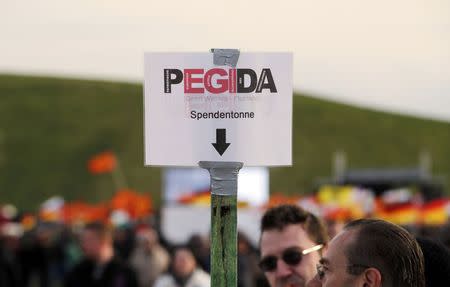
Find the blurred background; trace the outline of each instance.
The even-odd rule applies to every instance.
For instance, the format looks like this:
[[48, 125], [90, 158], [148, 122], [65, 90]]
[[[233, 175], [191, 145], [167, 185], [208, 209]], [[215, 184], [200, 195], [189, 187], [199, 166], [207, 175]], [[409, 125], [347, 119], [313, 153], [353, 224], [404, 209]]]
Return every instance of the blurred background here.
[[[143, 56], [145, 51], [207, 51], [211, 48], [236, 48], [242, 51], [291, 51], [294, 55], [293, 167], [244, 170], [239, 183], [239, 227], [252, 251], [256, 252], [260, 216], [267, 207], [282, 203], [296, 203], [328, 220], [331, 232], [347, 220], [363, 217], [380, 217], [405, 226], [412, 232], [450, 244], [449, 222], [450, 202], [450, 3], [444, 0], [356, 1], [286, 1], [276, 4], [272, 1], [191, 1], [169, 2], [132, 0], [125, 2], [116, 0], [74, 1], [65, 0], [17, 1], [5, 0], [0, 5], [0, 232], [3, 252], [16, 254], [18, 269], [29, 277], [23, 286], [60, 286], [66, 273], [81, 256], [76, 240], [79, 230], [88, 222], [101, 221], [118, 229], [116, 248], [126, 260], [134, 247], [138, 227], [144, 225], [157, 231], [162, 245], [169, 250], [173, 244], [208, 241], [209, 209], [208, 175], [200, 169], [169, 169], [143, 166]], [[43, 259], [32, 266], [22, 267], [27, 257]], [[248, 279], [239, 286], [252, 286], [262, 278]], [[207, 271], [209, 263], [199, 260]], [[188, 218], [181, 229], [179, 220]]]

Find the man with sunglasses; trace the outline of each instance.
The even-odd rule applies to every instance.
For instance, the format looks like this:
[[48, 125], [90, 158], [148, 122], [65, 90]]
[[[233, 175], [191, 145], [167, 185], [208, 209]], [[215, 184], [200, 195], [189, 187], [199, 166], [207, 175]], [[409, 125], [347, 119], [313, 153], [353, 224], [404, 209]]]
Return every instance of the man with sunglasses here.
[[394, 224], [382, 220], [372, 219], [361, 219], [348, 223], [345, 227], [330, 243], [320, 262], [317, 266], [317, 276], [308, 283], [307, 287], [425, 287], [424, 270], [424, 261], [422, 252], [416, 240], [404, 229]]
[[321, 253], [324, 249], [328, 241], [327, 233], [323, 224], [317, 217], [295, 205], [282, 205], [269, 209], [264, 215], [261, 222], [261, 231], [260, 246], [261, 260], [259, 265], [266, 277], [271, 287], [305, 287], [307, 282], [313, 278], [316, 274], [316, 264], [318, 264], [321, 257]]

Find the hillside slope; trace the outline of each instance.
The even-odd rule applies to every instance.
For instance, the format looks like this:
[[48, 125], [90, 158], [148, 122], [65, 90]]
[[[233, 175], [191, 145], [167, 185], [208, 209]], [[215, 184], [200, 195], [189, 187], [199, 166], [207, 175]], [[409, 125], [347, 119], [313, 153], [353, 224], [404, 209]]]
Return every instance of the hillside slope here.
[[[117, 154], [129, 187], [142, 192], [150, 192], [158, 204], [161, 184], [161, 168], [143, 168], [143, 94], [142, 85], [94, 81], [0, 75], [0, 202], [10, 202], [27, 209], [35, 209], [39, 203], [50, 196], [58, 194], [69, 200], [79, 199], [96, 202], [110, 198], [115, 188], [110, 174], [92, 175], [87, 172], [86, 163], [91, 156], [106, 149], [112, 150]], [[413, 166], [417, 164], [419, 152], [423, 150], [429, 151], [433, 160], [433, 173], [441, 175], [448, 180], [450, 176], [450, 123], [445, 123], [366, 110], [298, 95], [294, 97], [293, 167], [271, 169], [271, 191], [289, 194], [310, 191], [313, 181], [319, 176], [331, 175], [332, 155], [338, 149], [346, 152], [350, 167]]]

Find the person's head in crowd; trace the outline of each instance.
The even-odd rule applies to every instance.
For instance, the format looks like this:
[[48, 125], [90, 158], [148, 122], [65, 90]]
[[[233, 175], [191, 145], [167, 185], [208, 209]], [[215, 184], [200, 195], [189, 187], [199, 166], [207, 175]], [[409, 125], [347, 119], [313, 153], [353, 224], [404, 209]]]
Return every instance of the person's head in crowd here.
[[237, 237], [238, 239], [238, 244], [237, 246], [238, 254], [246, 254], [251, 253], [254, 249], [251, 244], [250, 240], [244, 232], [238, 231]]
[[209, 247], [210, 249], [209, 243], [209, 239], [204, 236], [200, 234], [196, 233], [196, 234], [191, 235], [188, 240], [187, 245], [194, 253], [196, 252], [203, 253], [201, 252], [205, 252], [209, 253]]
[[113, 257], [114, 253], [113, 244], [113, 238], [111, 229], [105, 225], [99, 222], [90, 223], [85, 226], [81, 235], [81, 245], [84, 255], [88, 258], [97, 262], [102, 263], [109, 261]]
[[346, 225], [343, 231], [331, 240], [317, 268], [317, 276], [309, 283], [308, 287], [318, 286], [327, 287], [420, 287], [425, 287], [424, 270], [424, 261], [422, 252], [416, 240], [404, 229], [394, 224], [382, 220], [372, 219], [361, 219], [350, 222]]
[[24, 234], [24, 231], [21, 225], [17, 223], [13, 222], [3, 222], [5, 223], [0, 223], [0, 248], [4, 248], [10, 251], [15, 251], [19, 249], [21, 239]]
[[188, 279], [195, 270], [197, 266], [196, 260], [192, 252], [189, 248], [183, 246], [179, 246], [174, 249], [173, 256], [172, 267], [173, 275], [177, 278], [182, 280], [184, 279]]
[[314, 277], [316, 273], [316, 265], [320, 260], [322, 251], [324, 250], [328, 240], [327, 232], [322, 222], [314, 215], [295, 205], [281, 205], [270, 209], [264, 214], [261, 223], [260, 254], [261, 254], [260, 267], [264, 273], [271, 287], [281, 287], [285, 286], [296, 287], [304, 287], [308, 281]]
[[427, 287], [441, 286], [450, 286], [450, 250], [443, 245], [430, 239], [424, 238], [416, 238], [420, 246], [424, 256], [425, 272], [425, 279]]
[[136, 231], [136, 235], [137, 243], [141, 246], [146, 250], [152, 250], [153, 247], [159, 244], [159, 238], [157, 233], [155, 229], [148, 225], [142, 225], [138, 227]]
[[208, 272], [210, 271], [210, 244], [209, 239], [202, 235], [198, 234], [193, 234], [189, 239], [187, 243], [187, 246], [193, 253], [198, 265], [204, 270]]

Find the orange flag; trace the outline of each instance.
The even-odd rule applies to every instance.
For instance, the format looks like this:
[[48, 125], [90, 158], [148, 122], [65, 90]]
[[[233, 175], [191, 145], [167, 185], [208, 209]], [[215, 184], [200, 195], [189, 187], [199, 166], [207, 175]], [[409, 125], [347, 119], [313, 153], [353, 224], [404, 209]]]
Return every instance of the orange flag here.
[[131, 218], [135, 219], [143, 217], [149, 214], [152, 210], [152, 203], [151, 198], [147, 195], [142, 195], [133, 190], [129, 189], [124, 189], [117, 191], [113, 198], [111, 199], [110, 203], [110, 207], [112, 210], [116, 210], [120, 209], [125, 211], [129, 214]]
[[286, 196], [282, 194], [278, 193], [276, 193], [271, 196], [270, 197], [269, 201], [265, 206], [265, 208], [269, 208], [284, 204], [298, 204], [300, 197], [296, 196]]
[[116, 168], [117, 164], [117, 160], [115, 154], [109, 151], [108, 151], [101, 153], [91, 158], [88, 162], [88, 170], [93, 174], [97, 174], [111, 172]]
[[70, 203], [66, 203], [63, 208], [63, 219], [65, 223], [69, 224], [77, 222], [86, 223], [97, 221], [106, 222], [109, 212], [107, 204], [101, 204], [93, 205], [82, 202], [72, 202]]

